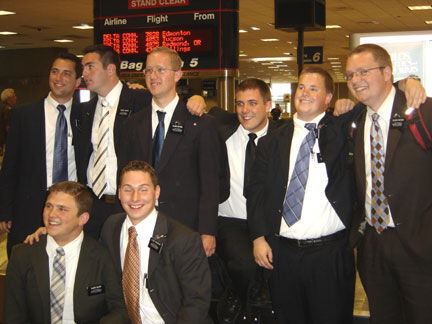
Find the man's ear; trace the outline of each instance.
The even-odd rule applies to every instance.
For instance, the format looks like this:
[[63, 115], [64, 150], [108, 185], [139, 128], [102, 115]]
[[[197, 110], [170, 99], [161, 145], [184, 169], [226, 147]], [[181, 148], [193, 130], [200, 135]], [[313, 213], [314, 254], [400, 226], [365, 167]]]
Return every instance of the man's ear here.
[[79, 223], [80, 226], [84, 226], [88, 221], [90, 217], [89, 213], [87, 212], [82, 213], [80, 216], [77, 216], [80, 218]]

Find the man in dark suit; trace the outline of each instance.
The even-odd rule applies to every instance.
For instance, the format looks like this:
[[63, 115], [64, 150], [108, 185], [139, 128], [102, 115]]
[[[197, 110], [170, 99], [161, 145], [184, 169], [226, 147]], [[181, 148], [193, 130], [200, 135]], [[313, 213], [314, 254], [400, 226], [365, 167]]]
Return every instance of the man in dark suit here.
[[332, 98], [334, 86], [331, 76], [320, 68], [307, 68], [302, 71], [295, 97], [296, 114], [288, 123], [262, 139], [259, 143], [251, 181], [247, 191], [248, 222], [253, 241], [255, 261], [261, 266], [269, 270], [271, 294], [278, 323], [306, 324], [311, 323], [346, 324], [352, 321], [355, 276], [353, 251], [348, 248], [348, 231], [354, 210], [354, 181], [349, 163], [348, 132], [353, 111], [338, 118], [325, 112]]
[[[115, 203], [115, 197], [117, 185], [117, 157], [120, 147], [120, 126], [127, 117], [151, 105], [151, 94], [147, 91], [130, 89], [120, 81], [120, 57], [112, 48], [104, 45], [92, 45], [85, 49], [82, 62], [83, 66], [83, 77], [89, 90], [94, 92], [98, 95], [84, 105], [81, 114], [77, 142], [78, 149], [77, 166], [79, 182], [87, 185], [95, 195], [95, 200], [90, 221], [86, 226], [85, 231], [95, 237], [99, 237], [100, 230], [106, 218], [119, 208]], [[199, 111], [204, 109], [203, 99], [198, 96], [193, 96], [188, 103], [189, 109]]]
[[123, 275], [123, 290], [127, 307], [132, 323], [199, 324], [211, 323], [208, 314], [210, 304], [211, 282], [208, 264], [199, 235], [180, 223], [155, 209], [155, 203], [161, 191], [155, 171], [150, 165], [142, 161], [131, 161], [122, 170], [120, 175], [119, 198], [126, 213], [116, 214], [109, 217], [102, 230], [101, 240], [108, 248], [114, 260], [117, 271]]
[[15, 246], [7, 269], [4, 311], [4, 323], [129, 323], [121, 291], [120, 280], [108, 251], [98, 242], [89, 236], [83, 233], [83, 226], [88, 220], [93, 199], [86, 187], [75, 182], [60, 182], [50, 187], [48, 196], [43, 213], [44, 222], [49, 235], [41, 237], [40, 241], [32, 246], [23, 244]]
[[219, 188], [219, 153], [220, 143], [216, 128], [211, 118], [207, 116], [199, 117], [191, 115], [176, 93], [176, 84], [182, 76], [181, 65], [181, 59], [175, 51], [165, 47], [155, 48], [147, 57], [145, 72], [146, 84], [153, 97], [150, 105], [126, 121], [123, 128], [118, 162], [121, 169], [130, 160], [142, 160], [153, 164], [158, 175], [162, 190], [158, 204], [159, 210], [174, 217], [184, 224], [196, 230], [200, 233], [207, 256], [213, 255], [215, 248], [216, 223]]
[[[217, 253], [223, 259], [231, 279], [234, 290], [238, 294], [245, 312], [250, 313], [253, 305], [263, 306], [263, 302], [270, 301], [265, 299], [266, 284], [263, 280], [261, 271], [257, 271], [257, 266], [254, 260], [252, 243], [247, 223], [246, 200], [244, 192], [248, 175], [244, 171], [253, 164], [253, 152], [260, 138], [273, 131], [284, 121], [268, 121], [268, 114], [271, 108], [271, 93], [267, 84], [261, 80], [252, 78], [241, 81], [236, 90], [236, 114], [224, 113], [215, 116], [220, 133], [226, 146], [228, 164], [226, 168], [228, 172], [227, 183], [222, 182], [221, 187], [226, 188], [227, 192], [223, 194], [223, 202], [219, 205], [218, 218]], [[223, 318], [224, 323], [234, 322], [239, 312], [232, 305], [218, 315]], [[245, 315], [251, 317], [258, 315], [254, 313]]]
[[[0, 230], [8, 232], [8, 251], [9, 255], [12, 246], [24, 240], [27, 235], [35, 231], [42, 223], [42, 211], [46, 196], [47, 188], [57, 181], [68, 180], [76, 180], [75, 154], [72, 140], [76, 133], [77, 106], [72, 101], [74, 90], [80, 84], [82, 71], [79, 59], [72, 54], [64, 53], [55, 59], [50, 70], [49, 80], [50, 92], [47, 97], [37, 102], [21, 106], [13, 109], [6, 147], [6, 152], [0, 174]], [[60, 157], [55, 148], [57, 134], [56, 129], [61, 116], [65, 122], [63, 137], [67, 152], [67, 156], [61, 155], [66, 170], [62, 169], [64, 177], [55, 176]], [[58, 107], [64, 107], [64, 112], [60, 112]]]
[[[372, 44], [363, 44], [354, 49], [348, 57], [346, 68], [346, 76], [350, 91], [360, 102], [358, 106], [366, 109], [358, 123], [355, 139], [354, 162], [360, 211], [354, 218], [351, 237], [353, 245], [359, 241], [358, 250], [358, 269], [368, 297], [371, 315], [371, 323], [396, 323], [432, 323], [432, 309], [429, 304], [432, 297], [432, 167], [432, 157], [431, 152], [423, 150], [414, 137], [407, 125], [405, 115], [409, 113], [403, 93], [392, 86], [392, 64], [390, 56], [382, 47]], [[432, 102], [429, 97], [420, 107], [425, 126], [430, 132], [432, 128]]]

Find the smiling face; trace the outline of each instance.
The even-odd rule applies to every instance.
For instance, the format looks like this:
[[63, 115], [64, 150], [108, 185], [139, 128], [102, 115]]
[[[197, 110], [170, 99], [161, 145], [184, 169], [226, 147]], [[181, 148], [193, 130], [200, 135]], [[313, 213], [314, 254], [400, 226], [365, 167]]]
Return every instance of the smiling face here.
[[[164, 107], [165, 103], [169, 103], [176, 96], [176, 84], [180, 79], [182, 75], [181, 69], [176, 71], [171, 62], [170, 54], [162, 52], [156, 52], [148, 54], [146, 62], [146, 70], [152, 70], [152, 73], [145, 73], [145, 79], [147, 87], [156, 101], [162, 105], [159, 106]], [[162, 68], [162, 72], [156, 72]]]
[[151, 213], [155, 206], [155, 202], [159, 197], [160, 193], [160, 189], [158, 185], [154, 186], [151, 178], [148, 172], [138, 171], [127, 171], [122, 175], [118, 195], [122, 206], [134, 226], [136, 225], [146, 218]]
[[43, 212], [43, 220], [48, 234], [53, 237], [56, 242], [61, 246], [63, 246], [72, 241], [80, 234], [83, 229], [84, 224], [88, 221], [90, 215], [86, 212], [79, 215], [78, 207], [74, 197], [64, 192], [51, 192], [48, 197]]
[[251, 89], [247, 89], [243, 91], [237, 91], [236, 96], [236, 109], [238, 118], [243, 128], [249, 131], [255, 133], [261, 130], [266, 126], [268, 113], [271, 108], [271, 100], [265, 102], [259, 90], [255, 88]]
[[[386, 66], [382, 68], [378, 68], [380, 65], [374, 58], [371, 52], [364, 51], [360, 53], [351, 55], [347, 60], [346, 69], [347, 74], [353, 73], [352, 79], [347, 82], [349, 88], [353, 96], [359, 101], [376, 111], [384, 101], [390, 91], [392, 84], [392, 72], [390, 67]], [[369, 72], [362, 76], [358, 72], [362, 70], [369, 70]]]
[[322, 113], [325, 112], [332, 99], [332, 93], [327, 93], [325, 85], [325, 80], [323, 76], [317, 73], [303, 73], [300, 77], [294, 100], [298, 118], [304, 121], [310, 121]]
[[74, 93], [76, 87], [78, 87], [81, 81], [81, 78], [76, 76], [75, 67], [75, 62], [65, 59], [58, 58], [54, 62], [51, 68], [49, 78], [49, 84], [51, 91], [51, 97], [59, 103], [63, 104], [69, 101], [72, 97]]

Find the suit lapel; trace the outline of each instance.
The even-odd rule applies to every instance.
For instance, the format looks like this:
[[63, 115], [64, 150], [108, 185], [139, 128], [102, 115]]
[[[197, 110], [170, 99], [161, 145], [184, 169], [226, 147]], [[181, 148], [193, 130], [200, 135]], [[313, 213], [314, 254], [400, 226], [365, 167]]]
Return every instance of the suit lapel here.
[[89, 267], [93, 262], [93, 247], [91, 243], [90, 243], [87, 238], [85, 234], [81, 247], [76, 273], [74, 285], [74, 291], [73, 295], [74, 301], [74, 305], [79, 305], [76, 301], [77, 298], [80, 298], [80, 296], [86, 289], [86, 279], [88, 278], [87, 273], [92, 269]]
[[385, 167], [384, 175], [386, 175], [388, 169], [394, 154], [396, 148], [402, 133], [401, 130], [391, 127], [391, 120], [395, 114], [402, 116], [404, 116], [404, 112], [406, 109], [406, 101], [404, 96], [401, 91], [396, 90], [396, 93], [394, 101], [390, 118], [389, 129], [386, 152]]
[[38, 129], [40, 142], [39, 149], [39, 155], [37, 152], [36, 156], [40, 156], [40, 160], [39, 160], [42, 179], [41, 177], [41, 183], [44, 187], [42, 189], [46, 190], [47, 186], [47, 181], [46, 158], [46, 143], [45, 120], [45, 109], [44, 105], [45, 101], [43, 98], [35, 108], [34, 114], [35, 112], [34, 119], [36, 121], [40, 120], [39, 127], [39, 131]]
[[120, 273], [122, 273], [121, 259], [120, 242], [121, 229], [126, 217], [126, 214], [123, 214], [123, 217], [119, 218], [118, 222], [114, 225], [113, 236], [112, 235], [113, 257], [114, 264], [119, 272]]
[[365, 173], [364, 138], [365, 119], [367, 114], [365, 110], [358, 123], [356, 133], [355, 139], [354, 152], [355, 170], [357, 175], [356, 180], [358, 181], [357, 185], [360, 189], [359, 190], [360, 193], [364, 193], [366, 185]]
[[50, 323], [50, 291], [49, 268], [49, 261], [48, 256], [46, 252], [46, 236], [41, 237], [40, 244], [36, 247], [35, 252], [31, 254], [32, 262], [36, 279], [36, 284], [38, 288], [41, 299], [43, 309], [43, 313], [45, 318], [44, 322]]
[[169, 129], [170, 125], [165, 125], [168, 129], [164, 142], [158, 168], [158, 173], [160, 173], [167, 164], [171, 157], [175, 151], [181, 139], [185, 136], [187, 131], [186, 126], [186, 121], [188, 118], [189, 113], [187, 111], [185, 106], [179, 101], [172, 116], [171, 123], [176, 122], [181, 122], [184, 128], [182, 135], [172, 133]]
[[114, 125], [114, 129], [113, 131], [116, 151], [118, 150], [118, 146], [120, 139], [119, 133], [121, 126], [122, 122], [133, 113], [133, 106], [132, 101], [133, 97], [130, 92], [131, 90], [123, 83], [119, 99]]
[[152, 108], [143, 110], [138, 114], [133, 116], [135, 117], [138, 115], [142, 118], [134, 123], [139, 126], [134, 128], [137, 130], [137, 136], [140, 142], [139, 148], [144, 152], [143, 160], [151, 163], [152, 159]]
[[282, 179], [288, 179], [289, 170], [290, 154], [291, 143], [292, 141], [294, 129], [294, 123], [292, 119], [291, 119], [287, 122], [289, 123], [287, 128], [285, 131], [280, 133], [281, 139], [280, 143], [279, 141], [278, 143], [279, 147], [276, 149], [279, 151], [280, 155], [280, 169], [282, 173], [281, 175]]
[[[155, 228], [153, 234], [153, 238], [156, 238], [160, 243], [164, 244], [166, 240], [166, 237], [168, 233], [168, 227], [167, 220], [162, 214], [158, 213], [157, 220], [155, 226]], [[154, 271], [158, 264], [160, 259], [161, 254], [157, 252], [152, 249], [150, 249], [149, 261], [148, 268], [148, 276], [150, 277]], [[162, 246], [162, 249], [167, 247]]]

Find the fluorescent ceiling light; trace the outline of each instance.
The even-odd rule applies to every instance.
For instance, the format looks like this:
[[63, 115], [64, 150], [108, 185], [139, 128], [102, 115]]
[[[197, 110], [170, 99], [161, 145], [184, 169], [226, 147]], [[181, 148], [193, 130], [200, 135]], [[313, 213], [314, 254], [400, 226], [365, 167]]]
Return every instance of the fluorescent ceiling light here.
[[333, 61], [329, 63], [332, 65], [342, 65], [342, 63], [340, 62]]
[[261, 30], [261, 28], [257, 27], [250, 27], [250, 29], [256, 31]]
[[5, 48], [5, 46], [1, 45], [0, 44], [0, 48]]
[[266, 42], [275, 42], [280, 40], [276, 38], [268, 38], [266, 39], [260, 39], [261, 41]]
[[260, 58], [252, 58], [251, 60], [254, 62], [269, 62], [286, 61], [294, 61], [297, 59], [294, 57], [262, 57]]
[[294, 54], [291, 53], [289, 52], [285, 52], [282, 54], [290, 56]]
[[326, 29], [338, 29], [343, 28], [339, 25], [326, 25]]
[[9, 11], [4, 10], [0, 10], [0, 15], [13, 15], [17, 13]]
[[57, 39], [59, 40], [54, 40], [54, 42], [63, 43], [69, 43], [74, 42], [73, 40], [65, 39]]
[[94, 27], [90, 25], [86, 24], [79, 24], [81, 25], [73, 26], [73, 28], [78, 29], [85, 30], [89, 29], [93, 29]]
[[408, 9], [411, 10], [431, 10], [432, 8], [432, 6], [428, 5], [430, 6], [408, 6]]
[[2, 31], [1, 33], [0, 31], [0, 35], [15, 35], [18, 33], [14, 32], [6, 31]]
[[239, 56], [243, 57], [247, 56], [247, 54], [239, 54]]
[[239, 29], [239, 33], [247, 33], [248, 31], [243, 29]]
[[85, 56], [81, 54], [78, 55], [75, 55], [79, 58], [83, 58]]
[[432, 24], [432, 20], [428, 20], [430, 21], [425, 21], [426, 24]]
[[339, 58], [337, 57], [328, 57], [327, 60], [339, 60]]

